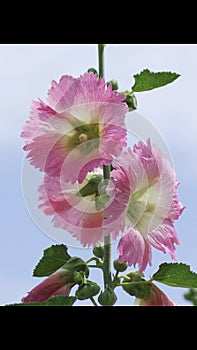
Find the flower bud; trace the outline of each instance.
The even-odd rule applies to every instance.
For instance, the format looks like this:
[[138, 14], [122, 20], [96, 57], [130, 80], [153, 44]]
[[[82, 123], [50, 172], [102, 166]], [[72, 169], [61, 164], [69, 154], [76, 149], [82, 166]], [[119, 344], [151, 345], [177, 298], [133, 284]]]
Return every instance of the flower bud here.
[[90, 73], [91, 72], [97, 75], [98, 76], [97, 70], [94, 68], [92, 67], [88, 69], [87, 72]]
[[84, 300], [94, 296], [99, 293], [100, 289], [100, 287], [94, 282], [87, 280], [86, 283], [80, 286], [79, 287], [76, 292], [75, 295], [79, 300]]
[[117, 299], [117, 297], [114, 291], [111, 287], [108, 286], [103, 292], [102, 291], [98, 298], [99, 303], [104, 306], [112, 306], [116, 303]]
[[115, 260], [114, 260], [113, 264], [116, 271], [121, 272], [125, 271], [127, 269], [128, 265], [127, 263], [119, 263], [117, 259]]
[[102, 179], [102, 175], [98, 174], [100, 175], [95, 175], [88, 179], [88, 183], [83, 187], [80, 189], [78, 195], [85, 197], [90, 195], [95, 194], [98, 192], [98, 186]]
[[110, 80], [108, 83], [107, 81], [107, 86], [109, 86], [109, 84], [112, 84], [112, 90], [118, 90], [118, 87], [119, 89], [118, 83], [116, 79], [114, 79]]
[[130, 111], [137, 109], [137, 100], [133, 92], [129, 92], [128, 95], [126, 92], [126, 97], [125, 101], [127, 104], [129, 108], [129, 112]]
[[86, 265], [85, 261], [78, 257], [73, 257], [69, 259], [62, 267], [63, 268], [70, 271], [74, 273], [75, 272], [77, 271], [78, 272], [84, 271], [87, 278], [89, 274], [89, 270], [87, 264]]
[[93, 254], [97, 257], [99, 258], [103, 258], [104, 252], [104, 247], [102, 243], [100, 242], [98, 242], [94, 248], [93, 250]]

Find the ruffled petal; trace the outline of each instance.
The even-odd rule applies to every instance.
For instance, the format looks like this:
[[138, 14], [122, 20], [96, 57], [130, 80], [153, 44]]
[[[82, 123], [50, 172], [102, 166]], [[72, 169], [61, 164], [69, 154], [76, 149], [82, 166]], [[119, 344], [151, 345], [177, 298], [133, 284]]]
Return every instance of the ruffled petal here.
[[[92, 170], [90, 165], [95, 163], [96, 158], [102, 160], [95, 165], [108, 164], [112, 162], [113, 156], [118, 156], [126, 145], [126, 136], [125, 115], [128, 110], [127, 104], [123, 102], [125, 96], [117, 92], [112, 90], [111, 85], [107, 87], [103, 78], [99, 79], [92, 73], [85, 73], [84, 75], [76, 79], [69, 76], [63, 76], [58, 84], [52, 80], [52, 86], [48, 92], [48, 105], [41, 101], [34, 101], [32, 105], [32, 109], [30, 113], [30, 119], [26, 122], [21, 135], [25, 140], [25, 145], [24, 149], [28, 152], [27, 156], [32, 165], [51, 176], [63, 176], [66, 182], [76, 182], [79, 175], [79, 181], [83, 181], [83, 179], [86, 175], [85, 170]], [[79, 174], [83, 167], [81, 179]], [[85, 166], [89, 161], [89, 167]], [[62, 169], [64, 164], [64, 172]]]
[[138, 233], [135, 229], [129, 228], [124, 234], [121, 238], [118, 245], [119, 261], [121, 263], [128, 262], [128, 266], [134, 265], [134, 268], [138, 263], [139, 267], [139, 272], [140, 272], [144, 271], [147, 265], [147, 264], [151, 265], [151, 251], [149, 242], [141, 236], [139, 232]]
[[177, 190], [178, 185], [173, 168], [165, 155], [154, 145], [148, 139], [147, 144], [140, 142], [134, 146], [134, 152], [130, 147], [127, 151], [123, 151], [120, 156], [113, 161], [113, 165], [115, 169], [112, 173], [117, 194], [116, 199], [122, 201], [124, 207], [125, 202], [124, 218], [125, 224], [122, 225], [123, 229], [123, 235], [120, 240], [118, 247], [119, 257], [120, 262], [126, 262], [130, 265], [138, 263], [139, 267], [139, 271], [143, 271], [147, 265], [151, 263], [151, 245], [155, 248], [164, 252], [168, 252], [174, 260], [175, 258], [175, 245], [180, 243], [175, 229], [173, 225], [174, 220], [179, 218], [184, 209], [183, 205], [179, 202]]
[[[71, 88], [71, 87], [76, 80], [71, 76], [66, 75], [62, 76], [58, 84], [54, 79], [51, 83], [51, 87], [48, 91], [48, 101], [49, 105], [53, 107], [57, 112], [61, 112], [68, 108], [72, 103], [74, 98], [69, 92], [69, 88]], [[64, 98], [63, 100], [61, 99]]]
[[149, 233], [149, 234], [147, 238], [151, 245], [157, 249], [163, 251], [164, 253], [169, 252], [169, 255], [170, 253], [172, 259], [176, 259], [175, 250], [175, 244], [180, 244], [176, 231], [172, 223], [168, 220], [166, 220], [166, 222], [161, 225], [155, 230]]

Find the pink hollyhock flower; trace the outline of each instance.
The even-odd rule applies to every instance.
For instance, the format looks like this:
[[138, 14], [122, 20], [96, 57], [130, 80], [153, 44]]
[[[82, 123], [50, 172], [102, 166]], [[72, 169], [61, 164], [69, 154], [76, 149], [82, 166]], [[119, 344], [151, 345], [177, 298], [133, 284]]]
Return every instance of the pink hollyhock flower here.
[[150, 294], [148, 297], [141, 299], [136, 298], [135, 303], [136, 306], [177, 306], [177, 304], [168, 298], [157, 286], [152, 283], [151, 285], [151, 289]]
[[[122, 226], [122, 223], [124, 219], [124, 209], [114, 196], [115, 192], [111, 181], [108, 182], [108, 186], [106, 188], [106, 194], [108, 195], [109, 199], [105, 205], [105, 208], [101, 206], [98, 209], [98, 203], [95, 193], [84, 197], [79, 195], [79, 191], [86, 186], [93, 174], [89, 173], [85, 180], [80, 185], [77, 181], [75, 184], [67, 183], [59, 177], [51, 177], [46, 174], [43, 183], [39, 188], [39, 199], [42, 203], [38, 206], [45, 214], [53, 216], [52, 221], [55, 227], [66, 230], [79, 240], [83, 246], [94, 246], [99, 241], [103, 241], [105, 235], [112, 233], [112, 238], [116, 239]], [[118, 199], [122, 198], [120, 193]], [[98, 185], [98, 193], [100, 189]]]
[[[125, 218], [123, 234], [118, 244], [119, 260], [120, 263], [128, 262], [129, 266], [139, 264], [139, 272], [141, 272], [146, 268], [147, 264], [151, 265], [151, 246], [164, 252], [169, 252], [172, 258], [175, 259], [175, 244], [179, 244], [179, 240], [173, 224], [175, 220], [179, 218], [184, 208], [178, 200], [177, 189], [178, 185], [173, 168], [165, 155], [154, 145], [148, 139], [147, 144], [140, 142], [134, 146], [133, 150], [129, 149], [121, 154], [112, 164], [117, 169], [112, 172], [112, 176], [115, 178], [114, 183], [117, 192], [116, 197], [118, 202], [120, 194], [125, 200], [123, 204], [125, 212]], [[130, 194], [128, 199], [127, 193]]]
[[30, 291], [26, 297], [23, 297], [21, 301], [24, 303], [35, 302], [40, 302], [45, 301], [51, 297], [57, 295], [61, 295], [68, 296], [72, 287], [74, 284], [73, 282], [69, 282], [69, 279], [71, 275], [71, 272], [63, 268], [60, 268], [43, 281]]
[[21, 135], [25, 140], [24, 150], [28, 151], [28, 157], [32, 165], [51, 176], [59, 176], [61, 172], [66, 182], [72, 181], [73, 184], [78, 178], [79, 183], [83, 181], [88, 171], [92, 171], [96, 167], [112, 163], [112, 156], [118, 156], [126, 144], [125, 114], [128, 110], [126, 103], [124, 103], [125, 96], [112, 89], [111, 83], [107, 88], [104, 78], [98, 79], [96, 75], [92, 73], [86, 73], [76, 79], [70, 76], [65, 75], [60, 79], [59, 84], [52, 80], [52, 86], [48, 92], [48, 105], [41, 101], [33, 101], [29, 119], [25, 124]]

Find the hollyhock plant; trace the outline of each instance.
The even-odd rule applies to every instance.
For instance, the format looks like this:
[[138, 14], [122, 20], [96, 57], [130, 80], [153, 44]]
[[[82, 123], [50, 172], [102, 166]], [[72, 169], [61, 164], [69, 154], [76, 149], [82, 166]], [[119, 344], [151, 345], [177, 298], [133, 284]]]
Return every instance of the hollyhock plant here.
[[169, 298], [166, 295], [166, 294], [161, 291], [155, 284], [151, 283], [150, 291], [150, 295], [140, 299], [138, 298], [136, 298], [135, 303], [136, 306], [177, 306], [177, 304]]
[[70, 281], [71, 272], [63, 268], [59, 268], [59, 269], [44, 280], [29, 292], [27, 296], [22, 298], [22, 303], [39, 302], [45, 301], [47, 300], [53, 296], [60, 295], [68, 296], [72, 287], [74, 283]]
[[[126, 123], [132, 127], [134, 119], [131, 114], [137, 107], [136, 93], [151, 90], [171, 83], [181, 75], [173, 72], [151, 72], [148, 68], [133, 76], [134, 84], [129, 90], [120, 91], [116, 79], [106, 82], [104, 78], [104, 52], [105, 44], [98, 44], [98, 72], [92, 67], [78, 78], [67, 75], [63, 75], [57, 84], [53, 79], [46, 103], [39, 99], [32, 102], [29, 120], [25, 123], [21, 135], [25, 141], [24, 149], [27, 153], [27, 158], [33, 166], [43, 172], [43, 179], [38, 188], [39, 209], [46, 215], [51, 217], [51, 223], [57, 228], [65, 231], [65, 240], [70, 233], [85, 247], [92, 247], [92, 255], [86, 260], [68, 253], [66, 244], [57, 244], [45, 249], [42, 257], [33, 271], [33, 276], [40, 277], [49, 276], [22, 298], [22, 305], [30, 306], [39, 303], [44, 306], [53, 305], [70, 306], [76, 301], [88, 300], [95, 306], [113, 306], [117, 301], [116, 288], [121, 287], [126, 294], [137, 299], [135, 304], [141, 306], [176, 306], [153, 282], [185, 288], [197, 288], [197, 274], [191, 271], [187, 264], [174, 262], [160, 264], [156, 272], [146, 280], [144, 272], [147, 266], [152, 264], [152, 248], [169, 253], [172, 259], [176, 259], [175, 250], [179, 240], [174, 224], [185, 208], [178, 199], [178, 183], [173, 167], [165, 154], [149, 139], [145, 143], [140, 141], [131, 148], [127, 146], [127, 132]], [[91, 268], [96, 272], [99, 268], [103, 275], [102, 288], [94, 281], [87, 279]], [[111, 262], [112, 250], [112, 241], [117, 240], [118, 255], [113, 262], [113, 271]], [[138, 134], [155, 136], [155, 127], [151, 135], [151, 128]], [[138, 265], [138, 269], [132, 270], [130, 266]], [[145, 122], [142, 127], [151, 126]], [[136, 131], [141, 122], [137, 123]]]
[[[118, 156], [121, 152], [122, 148], [126, 145], [126, 139], [125, 114], [128, 110], [127, 104], [124, 102], [125, 96], [112, 89], [112, 84], [106, 86], [104, 78], [98, 79], [96, 74], [90, 72], [76, 78], [66, 75], [62, 76], [59, 83], [52, 81], [52, 85], [48, 92], [48, 105], [42, 101], [33, 101], [29, 119], [25, 124], [21, 135], [25, 140], [24, 150], [28, 152], [27, 157], [32, 165], [51, 176], [59, 176], [64, 164], [64, 171], [62, 171], [62, 175], [67, 182], [83, 181], [88, 171], [92, 171], [96, 167], [112, 163], [112, 156]], [[85, 171], [79, 172], [83, 166]], [[88, 166], [84, 166], [88, 161]]]
[[128, 262], [129, 266], [139, 264], [139, 272], [143, 272], [149, 262], [151, 266], [151, 246], [164, 252], [169, 252], [172, 258], [175, 259], [175, 244], [179, 244], [179, 240], [175, 229], [173, 223], [181, 214], [184, 209], [183, 205], [178, 200], [177, 190], [178, 184], [174, 171], [167, 158], [149, 139], [145, 145], [142, 141], [135, 145], [133, 150], [130, 148], [114, 161], [113, 166], [117, 169], [112, 172], [112, 176], [115, 178], [115, 185], [117, 189], [122, 195], [130, 192], [130, 196], [127, 207], [125, 211], [125, 225], [123, 233], [118, 245], [119, 259], [120, 263]]

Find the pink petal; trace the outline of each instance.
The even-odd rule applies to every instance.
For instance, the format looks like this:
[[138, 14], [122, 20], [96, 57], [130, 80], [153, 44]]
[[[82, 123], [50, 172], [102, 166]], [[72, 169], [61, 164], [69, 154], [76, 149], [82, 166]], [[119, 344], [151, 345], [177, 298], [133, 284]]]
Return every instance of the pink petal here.
[[[74, 97], [71, 100], [71, 94], [69, 94], [69, 89], [76, 80], [71, 76], [66, 75], [62, 76], [58, 84], [54, 79], [51, 83], [51, 87], [48, 91], [48, 101], [51, 106], [58, 112], [62, 112], [63, 111], [71, 105]], [[64, 97], [64, 101], [62, 101], [63, 96]]]
[[176, 306], [177, 304], [168, 298], [156, 285], [152, 284], [151, 285], [151, 291], [150, 295], [146, 298], [142, 299], [139, 300], [139, 306]]
[[174, 171], [165, 155], [154, 145], [148, 140], [146, 145], [141, 142], [134, 146], [134, 153], [130, 148], [126, 151], [123, 151], [119, 157], [113, 161], [113, 166], [117, 169], [112, 171], [117, 194], [116, 200], [121, 202], [125, 208], [125, 225], [122, 225], [123, 229], [123, 236], [120, 240], [118, 247], [120, 263], [126, 261], [130, 265], [138, 263], [140, 270], [142, 272], [151, 261], [151, 245], [157, 249], [164, 252], [169, 252], [172, 258], [175, 259], [175, 244], [179, 244], [179, 240], [177, 234], [173, 225], [173, 221], [179, 217], [184, 208], [178, 199], [177, 189], [178, 185]]
[[166, 222], [165, 222], [152, 232], [150, 232], [147, 238], [151, 245], [157, 249], [163, 251], [164, 253], [169, 252], [172, 258], [176, 260], [175, 249], [175, 245], [173, 244], [180, 244], [176, 231], [173, 225], [173, 224], [168, 221]]
[[141, 272], [146, 268], [147, 264], [151, 265], [151, 252], [150, 245], [147, 240], [146, 240], [134, 229], [130, 228], [121, 238], [118, 245], [119, 261], [121, 263], [128, 262], [128, 266], [134, 265], [135, 268], [136, 264], [140, 265], [139, 266], [139, 272]]
[[33, 101], [30, 113], [30, 118], [25, 124], [22, 131], [21, 136], [22, 137], [26, 140], [26, 144], [29, 144], [33, 139], [36, 133], [38, 137], [38, 131], [40, 127], [40, 122], [44, 122], [46, 121], [56, 114], [56, 112], [44, 103], [44, 102], [40, 100], [38, 101]]

